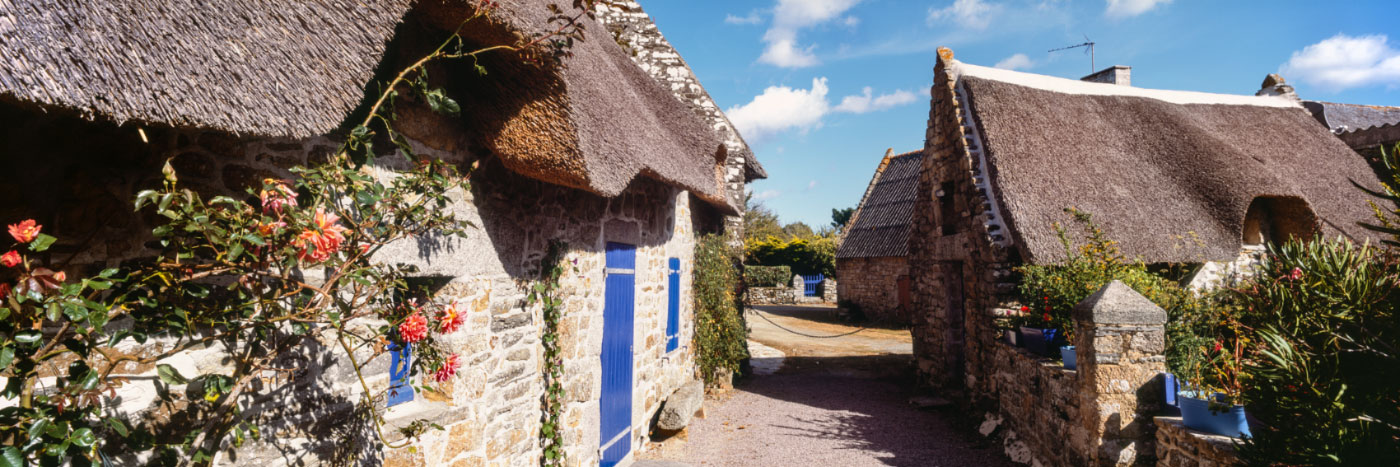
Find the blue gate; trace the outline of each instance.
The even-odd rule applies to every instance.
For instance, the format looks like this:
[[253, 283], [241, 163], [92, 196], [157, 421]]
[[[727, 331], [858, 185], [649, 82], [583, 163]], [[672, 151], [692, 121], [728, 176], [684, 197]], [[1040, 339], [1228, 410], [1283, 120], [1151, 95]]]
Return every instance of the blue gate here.
[[815, 275], [802, 275], [804, 286], [804, 296], [811, 297], [817, 296], [819, 286], [824, 279], [824, 274], [817, 274]]
[[617, 243], [607, 243], [606, 249], [604, 328], [601, 357], [602, 375], [602, 389], [600, 397], [600, 435], [601, 467], [614, 466], [626, 457], [630, 450], [633, 352], [633, 326], [635, 295], [635, 246]]

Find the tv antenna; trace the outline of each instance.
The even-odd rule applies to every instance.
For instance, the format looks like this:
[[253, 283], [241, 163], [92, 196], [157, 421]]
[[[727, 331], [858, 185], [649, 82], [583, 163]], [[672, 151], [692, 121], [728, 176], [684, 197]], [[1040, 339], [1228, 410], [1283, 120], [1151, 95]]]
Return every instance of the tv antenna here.
[[1094, 49], [1095, 43], [1085, 35], [1085, 42], [1078, 44], [1068, 46], [1049, 50], [1048, 52], [1052, 52], [1077, 48], [1083, 47], [1086, 48], [1085, 52], [1091, 56], [1091, 67], [1090, 74], [1096, 71], [1094, 55]]

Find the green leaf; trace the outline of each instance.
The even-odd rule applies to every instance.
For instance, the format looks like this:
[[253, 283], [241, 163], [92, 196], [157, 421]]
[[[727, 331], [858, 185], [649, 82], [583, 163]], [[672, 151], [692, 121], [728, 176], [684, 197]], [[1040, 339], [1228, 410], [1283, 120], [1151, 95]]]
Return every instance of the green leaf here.
[[129, 436], [129, 431], [124, 422], [119, 419], [112, 417], [105, 418], [106, 425], [119, 435], [123, 437]]
[[69, 439], [75, 444], [81, 447], [87, 448], [96, 443], [96, 436], [90, 428], [84, 427], [75, 430], [73, 434]]
[[159, 364], [157, 367], [159, 378], [165, 383], [174, 385], [185, 384], [189, 381], [169, 364]]
[[0, 451], [0, 467], [23, 467], [26, 465], [22, 456], [18, 449], [12, 446], [9, 446]]
[[42, 252], [46, 250], [57, 240], [55, 237], [42, 233], [37, 235], [35, 239], [30, 242], [29, 247], [32, 252]]
[[8, 368], [13, 361], [15, 352], [14, 346], [6, 346], [2, 349], [0, 349], [0, 369]]
[[43, 335], [37, 331], [25, 331], [17, 334], [15, 338], [18, 343], [23, 344], [33, 344], [39, 342]]

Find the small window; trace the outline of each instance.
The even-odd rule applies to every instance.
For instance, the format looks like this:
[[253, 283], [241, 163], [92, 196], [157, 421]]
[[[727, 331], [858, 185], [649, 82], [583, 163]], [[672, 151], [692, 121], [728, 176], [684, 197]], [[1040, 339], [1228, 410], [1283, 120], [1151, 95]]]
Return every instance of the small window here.
[[680, 280], [680, 258], [669, 258], [668, 293], [668, 302], [666, 328], [666, 352], [676, 350], [679, 346], [679, 336]]
[[390, 384], [387, 401], [387, 406], [392, 406], [412, 401], [414, 397], [414, 387], [410, 384], [411, 356], [411, 344], [406, 343], [401, 346], [391, 342], [387, 348], [391, 355], [390, 374]]
[[939, 220], [941, 224], [941, 231], [942, 235], [950, 235], [956, 232], [956, 225], [954, 217], [954, 182], [943, 182], [937, 194]]

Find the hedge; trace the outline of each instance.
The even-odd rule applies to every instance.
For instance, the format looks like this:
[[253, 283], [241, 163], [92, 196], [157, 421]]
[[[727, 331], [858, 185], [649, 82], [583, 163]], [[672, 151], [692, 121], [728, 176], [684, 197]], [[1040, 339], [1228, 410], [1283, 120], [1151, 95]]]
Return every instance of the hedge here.
[[790, 266], [744, 266], [744, 276], [746, 284], [753, 287], [779, 287], [788, 285], [793, 275]]

